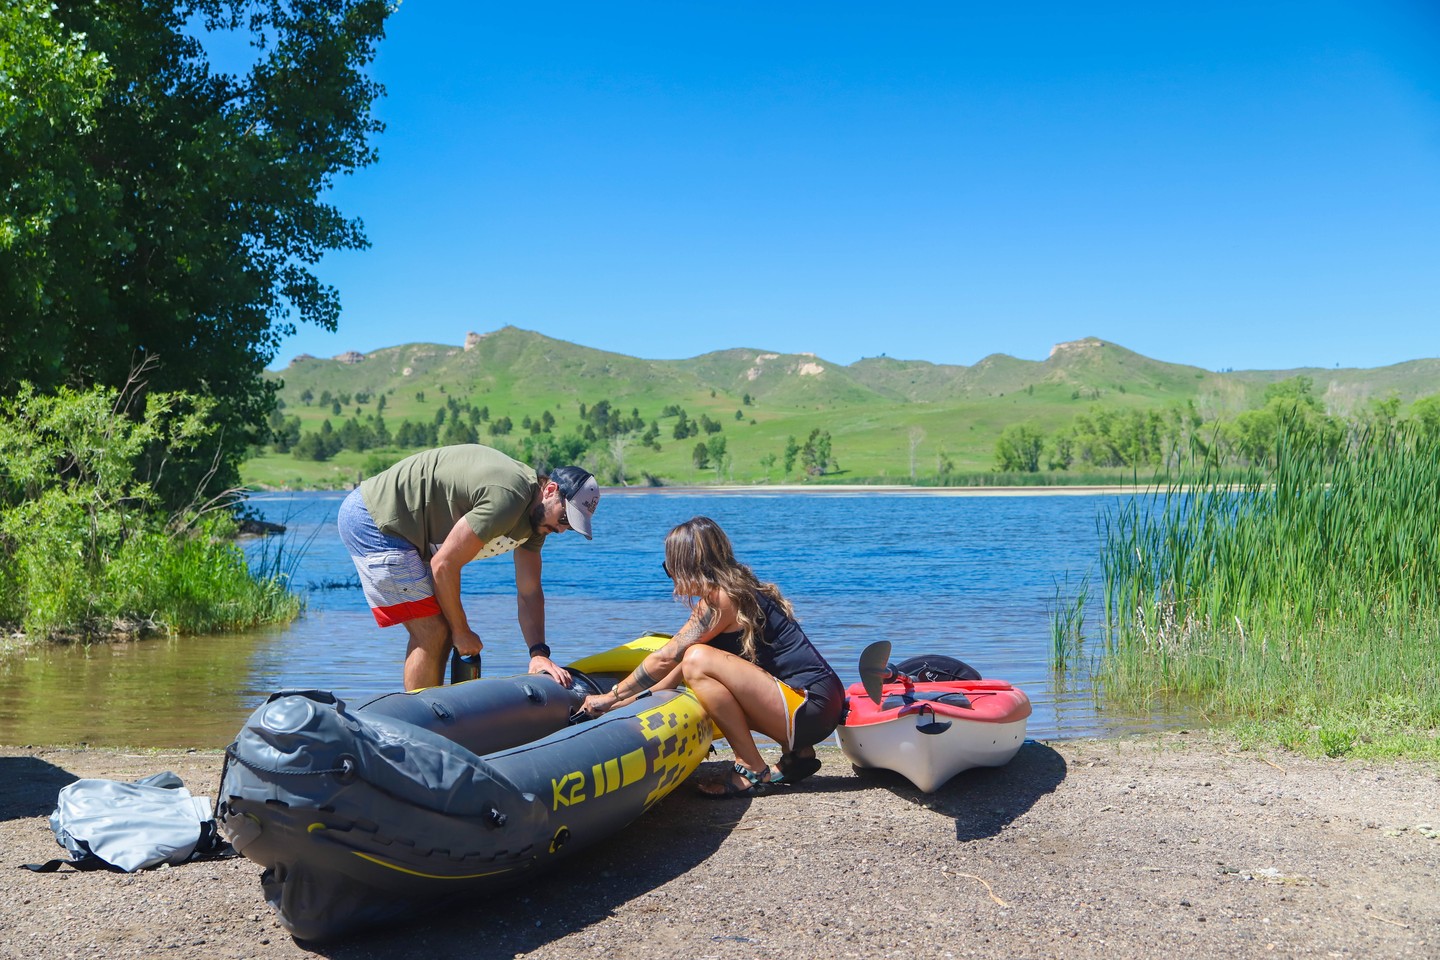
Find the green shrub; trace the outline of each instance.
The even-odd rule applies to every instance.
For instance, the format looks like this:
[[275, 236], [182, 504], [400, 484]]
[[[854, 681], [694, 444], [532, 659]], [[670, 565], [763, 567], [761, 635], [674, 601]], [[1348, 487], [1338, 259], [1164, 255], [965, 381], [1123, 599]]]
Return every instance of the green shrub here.
[[179, 514], [165, 515], [158, 509], [150, 479], [136, 475], [135, 465], [146, 447], [158, 442], [173, 450], [198, 448], [212, 439], [211, 401], [183, 394], [151, 394], [141, 417], [126, 417], [126, 395], [106, 388], [41, 395], [27, 385], [0, 405], [0, 626], [36, 637], [93, 637], [116, 633], [214, 631], [294, 618], [300, 604], [273, 570], [254, 575], [233, 539], [235, 528], [222, 501], [195, 506]]

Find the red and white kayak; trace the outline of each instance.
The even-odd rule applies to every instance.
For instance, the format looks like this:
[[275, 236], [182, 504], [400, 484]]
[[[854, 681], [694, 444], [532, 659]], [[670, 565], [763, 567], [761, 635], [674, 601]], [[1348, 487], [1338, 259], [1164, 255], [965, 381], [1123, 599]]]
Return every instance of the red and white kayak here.
[[1004, 681], [984, 679], [937, 682], [913, 682], [901, 675], [879, 686], [877, 703], [864, 682], [847, 688], [848, 715], [836, 733], [843, 752], [856, 767], [888, 769], [902, 774], [923, 792], [932, 793], [958, 773], [979, 766], [998, 767], [1010, 762], [1023, 744], [1031, 705], [1026, 693]]

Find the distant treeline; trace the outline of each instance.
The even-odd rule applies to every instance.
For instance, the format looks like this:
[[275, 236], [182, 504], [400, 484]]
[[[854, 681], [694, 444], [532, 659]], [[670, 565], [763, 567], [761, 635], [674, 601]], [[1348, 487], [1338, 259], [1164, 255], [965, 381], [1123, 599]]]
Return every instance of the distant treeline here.
[[[1199, 457], [1218, 465], [1247, 466], [1272, 462], [1282, 427], [1292, 436], [1299, 435], [1333, 457], [1358, 432], [1396, 425], [1401, 419], [1398, 397], [1377, 401], [1357, 416], [1347, 419], [1327, 414], [1310, 378], [1301, 376], [1279, 382], [1266, 389], [1263, 405], [1228, 419], [1204, 419], [1192, 403], [1170, 406], [1163, 411], [1119, 410], [1096, 407], [1078, 416], [1067, 426], [1048, 435], [1024, 422], [1005, 429], [996, 443], [995, 469], [1005, 472], [1064, 471], [1078, 465], [1094, 468], [1158, 468], [1177, 465], [1181, 458]], [[1440, 393], [1414, 402], [1410, 417], [1427, 433], [1440, 433]]]
[[[488, 404], [479, 406], [448, 396], [431, 419], [402, 421], [392, 430], [384, 419], [385, 394], [323, 392], [317, 397], [308, 388], [298, 398], [306, 407], [316, 403], [338, 419], [353, 402], [356, 411], [337, 426], [327, 417], [316, 431], [302, 430], [300, 417], [286, 414], [286, 403], [280, 399], [268, 422], [268, 443], [256, 448], [311, 461], [326, 461], [341, 452], [391, 451], [393, 455], [370, 457], [363, 472], [376, 473], [409, 451], [451, 444], [485, 443], [501, 447], [540, 469], [568, 463], [585, 463], [614, 482], [625, 483], [624, 449], [632, 442], [657, 452], [662, 450], [660, 420], [675, 420], [667, 432], [671, 441], [702, 437], [691, 450], [691, 458], [697, 469], [713, 469], [720, 475], [731, 465], [723, 422], [703, 413], [693, 419], [681, 405], [669, 404], [647, 422], [636, 407], [626, 413], [607, 399], [578, 405], [579, 425], [569, 433], [558, 433], [556, 416], [547, 408], [537, 415], [521, 414], [517, 426], [513, 413], [493, 416]], [[815, 428], [803, 442], [790, 435], [781, 450], [759, 458], [767, 470], [779, 462], [788, 476], [798, 464], [807, 475], [819, 476], [837, 469], [830, 432]], [[736, 409], [735, 420], [746, 420], [744, 410]], [[425, 402], [425, 393], [418, 391], [415, 400]], [[743, 401], [747, 406], [754, 401], [747, 393]], [[374, 411], [362, 410], [374, 400]]]

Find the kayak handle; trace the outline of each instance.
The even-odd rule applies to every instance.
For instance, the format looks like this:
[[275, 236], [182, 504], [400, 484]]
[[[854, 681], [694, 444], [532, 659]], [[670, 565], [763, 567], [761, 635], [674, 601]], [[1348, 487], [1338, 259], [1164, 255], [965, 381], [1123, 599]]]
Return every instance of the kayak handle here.
[[[949, 729], [954, 721], [946, 720], [942, 721], [937, 719], [934, 709], [928, 703], [921, 707], [917, 714], [916, 731], [924, 735], [938, 735]], [[930, 719], [926, 722], [925, 717], [928, 712]]]

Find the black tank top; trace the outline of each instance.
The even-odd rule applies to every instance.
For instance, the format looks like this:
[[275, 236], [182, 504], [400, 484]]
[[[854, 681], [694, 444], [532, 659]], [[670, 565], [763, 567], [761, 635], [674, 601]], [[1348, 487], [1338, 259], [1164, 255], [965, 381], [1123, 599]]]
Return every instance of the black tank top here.
[[[796, 690], [810, 690], [828, 695], [843, 688], [838, 676], [815, 647], [798, 624], [791, 619], [765, 594], [757, 591], [756, 595], [764, 620], [756, 645], [756, 662], [758, 666]], [[740, 630], [717, 635], [709, 642], [710, 646], [743, 657]]]

